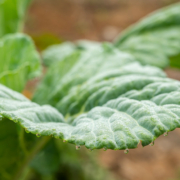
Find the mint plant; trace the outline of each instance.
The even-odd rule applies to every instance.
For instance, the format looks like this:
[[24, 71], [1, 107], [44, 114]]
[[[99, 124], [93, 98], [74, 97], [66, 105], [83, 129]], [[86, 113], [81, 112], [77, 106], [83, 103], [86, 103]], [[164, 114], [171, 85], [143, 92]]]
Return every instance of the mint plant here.
[[[125, 154], [131, 149], [136, 148], [140, 142], [144, 146], [153, 144], [156, 138], [163, 134], [165, 135], [176, 128], [180, 127], [180, 115], [179, 111], [180, 107], [180, 82], [172, 79], [168, 78], [161, 68], [165, 68], [169, 64], [169, 60], [174, 57], [179, 58], [180, 51], [179, 47], [180, 43], [179, 35], [180, 29], [180, 5], [179, 3], [161, 10], [141, 21], [126, 31], [116, 40], [114, 44], [83, 41], [72, 43], [66, 43], [50, 47], [42, 53], [44, 64], [48, 67], [48, 71], [36, 91], [31, 101], [19, 93], [23, 90], [25, 85], [28, 80], [41, 74], [40, 58], [30, 37], [23, 34], [17, 33], [20, 28], [25, 10], [29, 1], [17, 1], [13, 2], [4, 0], [6, 1], [0, 1], [0, 14], [4, 14], [1, 18], [2, 28], [0, 28], [0, 35], [3, 36], [0, 40], [0, 61], [1, 65], [0, 70], [0, 125], [0, 148], [0, 179], [11, 179], [15, 180], [26, 179], [30, 167], [44, 174], [47, 170], [52, 173], [56, 170], [59, 165], [59, 161], [56, 161], [56, 155], [59, 156], [57, 149], [59, 142], [55, 139], [61, 139], [64, 141], [75, 145], [78, 151], [82, 145], [91, 150], [102, 149], [125, 150]], [[10, 16], [6, 16], [10, 7], [17, 7]], [[50, 163], [46, 166], [39, 167], [38, 163], [44, 162], [45, 159]], [[40, 155], [41, 151], [45, 153], [45, 157]]]

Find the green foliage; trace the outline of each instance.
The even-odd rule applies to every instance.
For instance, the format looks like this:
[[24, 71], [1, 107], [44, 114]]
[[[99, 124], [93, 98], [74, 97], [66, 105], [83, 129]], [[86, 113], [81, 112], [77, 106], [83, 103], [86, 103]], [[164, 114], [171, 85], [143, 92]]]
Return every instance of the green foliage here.
[[[58, 170], [60, 163], [64, 167], [68, 165], [66, 159], [68, 158], [67, 153], [70, 155], [71, 147], [69, 150], [68, 146], [64, 147], [67, 151], [64, 151], [62, 143], [60, 146], [59, 142], [50, 141], [50, 137], [39, 137], [42, 135], [50, 135], [53, 131], [58, 139], [60, 135], [62, 139], [63, 134], [62, 132], [58, 133], [54, 127], [66, 130], [72, 126], [65, 122], [62, 115], [55, 109], [49, 106], [40, 106], [36, 104], [31, 102], [22, 95], [16, 92], [11, 90], [4, 86], [0, 85], [0, 113], [1, 119], [0, 123], [1, 131], [0, 137], [1, 139], [0, 143], [1, 147], [1, 153], [4, 156], [0, 156], [0, 178], [6, 180], [19, 180], [22, 176], [32, 158], [35, 156], [34, 160], [30, 163], [30, 167], [41, 174], [46, 175], [50, 175]], [[75, 164], [71, 163], [79, 172], [83, 169], [79, 161]], [[87, 175], [79, 173], [75, 175], [81, 179], [90, 179], [83, 177]], [[38, 138], [37, 138], [28, 132], [33, 132]], [[23, 126], [27, 133], [24, 133]], [[62, 152], [65, 152], [64, 156]], [[76, 161], [79, 158], [75, 158]], [[46, 146], [44, 145], [49, 142]], [[86, 165], [84, 168], [88, 166]]]
[[[147, 145], [154, 141], [159, 136], [162, 134], [175, 129], [176, 127], [180, 127], [179, 122], [179, 114], [178, 112], [180, 103], [179, 94], [180, 82], [163, 77], [149, 77], [146, 75], [140, 75], [134, 74], [132, 75], [126, 75], [115, 78], [110, 78], [104, 82], [97, 83], [98, 86], [92, 91], [87, 90], [89, 97], [85, 103], [85, 107], [79, 108], [89, 112], [72, 117], [66, 122], [62, 115], [56, 110], [49, 106], [40, 106], [29, 101], [19, 94], [14, 94], [10, 89], [6, 94], [3, 86], [1, 87], [2, 91], [0, 106], [0, 115], [4, 118], [17, 122], [28, 131], [39, 136], [54, 136], [52, 137], [63, 139], [68, 142], [75, 144], [78, 149], [80, 145], [84, 145], [90, 149], [98, 149], [102, 148], [109, 149], [123, 149], [136, 148], [139, 142], [141, 141], [143, 146]], [[73, 104], [75, 101], [70, 98], [68, 103]], [[12, 97], [12, 100], [9, 96], [9, 93]], [[82, 102], [80, 106], [84, 106]]]
[[43, 51], [42, 55], [43, 59], [43, 63], [47, 66], [49, 66], [55, 62], [63, 60], [64, 58], [68, 56], [76, 50], [76, 48], [74, 44], [70, 42], [65, 42], [65, 43], [58, 45], [53, 45], [49, 47], [44, 51]]
[[75, 54], [81, 51], [86, 50], [92, 50], [100, 47], [101, 45], [100, 43], [91, 41], [84, 40], [80, 40], [74, 43], [74, 44], [70, 42], [65, 42], [61, 44], [57, 45], [53, 45], [49, 47], [45, 50], [42, 53], [42, 55], [43, 61], [46, 66], [51, 66], [49, 65], [53, 64], [58, 61], [62, 61], [63, 60], [69, 56], [74, 53]]
[[[79, 165], [79, 161], [75, 158], [76, 164], [67, 162], [72, 149], [55, 139], [59, 139], [76, 145], [78, 151], [82, 145], [91, 150], [105, 148], [103, 149], [123, 150], [127, 153], [129, 149], [137, 147], [140, 142], [145, 146], [153, 143], [156, 138], [171, 131], [180, 126], [180, 82], [167, 78], [164, 72], [157, 67], [165, 68], [169, 63], [169, 57], [175, 66], [180, 52], [180, 40], [179, 36], [180, 28], [180, 4], [176, 4], [159, 11], [124, 32], [115, 45], [108, 43], [100, 43], [84, 41], [79, 41], [74, 44], [66, 43], [50, 47], [43, 52], [44, 64], [50, 67], [48, 71], [38, 88], [33, 98], [34, 103], [13, 90], [22, 91], [27, 81], [40, 73], [40, 66], [39, 57], [30, 38], [22, 34], [9, 34], [20, 29], [25, 10], [29, 1], [16, 0], [12, 1], [0, 0], [0, 36], [7, 34], [0, 39], [0, 145], [0, 179], [9, 180], [21, 180], [32, 170], [36, 177], [54, 179], [58, 172], [62, 175], [70, 167], [76, 170], [69, 173], [68, 178], [72, 179], [73, 175], [85, 168]], [[95, 178], [91, 175], [92, 171], [88, 171], [89, 176], [78, 174], [75, 179], [98, 179], [95, 171]], [[105, 179], [103, 174], [99, 179]]]
[[[59, 62], [56, 63], [51, 66], [48, 71], [47, 74], [37, 90], [33, 99], [36, 102], [40, 104], [45, 104], [47, 103], [55, 106], [63, 99], [67, 99], [68, 96], [73, 96], [77, 97], [76, 100], [73, 100], [74, 103], [80, 103], [81, 106], [83, 106], [83, 102], [78, 99], [83, 98], [87, 99], [90, 95], [90, 90], [96, 92], [94, 91], [98, 90], [97, 84], [99, 83], [102, 87], [110, 81], [109, 79], [113, 80], [118, 77], [130, 74], [148, 75], [155, 76], [159, 76], [164, 77], [165, 75], [162, 71], [154, 67], [142, 66], [137, 62], [136, 63], [133, 57], [125, 53], [120, 52], [110, 44], [104, 44], [98, 48], [86, 50], [78, 53], [73, 54]], [[69, 106], [66, 106], [66, 103], [60, 107], [68, 111]], [[76, 90], [73, 89], [77, 89], [80, 91], [76, 94]], [[54, 52], [53, 47], [51, 52]]]
[[39, 56], [31, 39], [27, 35], [19, 34], [20, 33], [16, 34], [7, 35], [0, 39], [0, 83], [5, 85], [9, 87], [14, 90], [21, 92], [24, 88], [27, 81], [28, 80], [40, 75], [41, 71], [40, 64], [40, 60]]
[[23, 26], [23, 24], [25, 12], [31, 0], [0, 0], [0, 37], [1, 37], [7, 34], [12, 33], [18, 32], [22, 30]]
[[121, 50], [127, 52], [131, 54], [142, 64], [148, 64], [162, 68], [168, 67], [169, 63], [169, 58], [176, 56], [180, 53], [180, 35], [179, 37], [180, 29], [180, 2], [171, 6], [167, 7], [152, 14], [142, 20], [138, 23], [132, 26], [128, 29], [123, 32], [116, 40], [115, 45]]

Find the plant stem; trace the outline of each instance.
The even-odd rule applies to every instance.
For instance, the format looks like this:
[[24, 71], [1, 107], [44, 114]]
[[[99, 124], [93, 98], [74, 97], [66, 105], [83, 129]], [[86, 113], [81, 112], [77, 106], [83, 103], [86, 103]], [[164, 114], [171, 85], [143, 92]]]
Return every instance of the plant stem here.
[[48, 137], [43, 137], [38, 141], [34, 147], [27, 156], [24, 161], [20, 167], [17, 171], [13, 179], [12, 177], [12, 180], [19, 180], [23, 174], [29, 164], [29, 163], [36, 154], [44, 147], [51, 138], [50, 136], [46, 136]]

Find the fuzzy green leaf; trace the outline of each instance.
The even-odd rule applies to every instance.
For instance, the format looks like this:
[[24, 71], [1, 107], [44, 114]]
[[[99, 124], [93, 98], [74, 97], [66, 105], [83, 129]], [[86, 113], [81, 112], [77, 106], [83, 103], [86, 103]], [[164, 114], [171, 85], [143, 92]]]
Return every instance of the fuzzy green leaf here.
[[[61, 138], [78, 146], [83, 145], [90, 149], [98, 149], [102, 148], [109, 149], [119, 149], [136, 148], [139, 142], [144, 146], [149, 144], [162, 134], [172, 130], [179, 126], [179, 118], [178, 111], [180, 103], [179, 95], [180, 93], [180, 82], [167, 78], [163, 72], [157, 68], [149, 66], [143, 66], [136, 62], [129, 55], [119, 52], [110, 45], [102, 47], [100, 53], [99, 50], [84, 51], [74, 65], [66, 71], [63, 71], [64, 67], [61, 60], [58, 67], [58, 63], [51, 67], [34, 98], [35, 101], [41, 103], [44, 95], [45, 102], [53, 105], [66, 117], [68, 126], [61, 125], [62, 128], [58, 129], [52, 124], [52, 128], [56, 130], [51, 134], [57, 138]], [[40, 94], [46, 86], [49, 87], [49, 92], [40, 97], [38, 93]], [[92, 73], [88, 74], [88, 68], [93, 69]], [[49, 83], [56, 79], [52, 85]], [[95, 67], [99, 67], [97, 73]], [[72, 58], [68, 59], [73, 62]], [[67, 58], [63, 61], [67, 62]], [[82, 72], [83, 76], [79, 76]], [[59, 78], [57, 76], [59, 72]]]
[[69, 89], [74, 86], [79, 85], [86, 82], [90, 78], [93, 76], [103, 74], [106, 72], [113, 73], [109, 71], [113, 71], [117, 68], [117, 69], [122, 66], [135, 61], [134, 60], [133, 57], [129, 56], [128, 54], [119, 52], [119, 50], [114, 48], [109, 44], [105, 44], [95, 49], [91, 49], [79, 52], [74, 53], [61, 61], [59, 61], [51, 66], [48, 71], [43, 81], [40, 85], [34, 97], [34, 101], [40, 104], [44, 104], [48, 103], [49, 104], [54, 105], [63, 97], [67, 94]]
[[64, 42], [66, 43], [63, 43], [59, 45], [53, 45], [47, 48], [46, 50], [42, 52], [42, 55], [43, 61], [46, 66], [50, 66], [52, 64], [58, 61], [64, 60], [63, 59], [71, 54], [75, 51], [76, 47], [73, 43], [68, 42]]
[[[40, 104], [50, 104], [58, 108], [65, 115], [71, 107], [76, 103], [83, 105], [83, 99], [87, 99], [90, 94], [89, 93], [90, 90], [97, 91], [98, 89], [97, 83], [102, 84], [102, 86], [115, 78], [129, 74], [154, 76], [165, 77], [165, 74], [160, 70], [154, 67], [142, 66], [137, 62], [135, 62], [133, 57], [125, 53], [120, 52], [115, 48], [108, 44], [105, 44], [95, 49], [86, 50], [81, 52], [79, 56], [70, 56], [59, 62], [50, 67], [43, 81], [40, 85], [34, 96], [33, 100]], [[67, 99], [71, 99], [75, 102], [71, 106], [68, 104], [72, 102]], [[63, 106], [59, 105], [59, 103], [61, 104], [64, 102]], [[78, 89], [78, 92], [75, 90]], [[73, 98], [76, 97], [76, 100]]]
[[28, 79], [31, 79], [39, 75], [40, 75], [41, 70], [40, 65], [40, 59], [38, 54], [32, 41], [28, 36], [21, 34], [14, 34], [10, 35], [7, 35], [0, 39], [0, 83], [5, 85], [16, 91], [22, 91]]
[[119, 36], [114, 44], [122, 51], [127, 52], [131, 54], [142, 64], [148, 64], [162, 68], [163, 68], [169, 65], [169, 58], [176, 56], [180, 53], [180, 35], [179, 37], [180, 31], [180, 2], [171, 6], [162, 9], [145, 18], [138, 23], [132, 26]]
[[[75, 144], [78, 146], [83, 145], [90, 149], [98, 149], [102, 148], [109, 149], [121, 149], [136, 148], [140, 140], [144, 146], [149, 144], [162, 134], [171, 131], [180, 126], [180, 115], [179, 111], [180, 105], [180, 82], [166, 78], [158, 78], [144, 77], [144, 83], [143, 81], [143, 77], [139, 76], [135, 77], [136, 76], [129, 77], [125, 76], [120, 78], [131, 79], [128, 87], [123, 85], [124, 91], [118, 92], [119, 88], [114, 88], [117, 86], [109, 86], [107, 91], [100, 98], [96, 97], [94, 100], [95, 104], [91, 103], [90, 111], [74, 117], [69, 121], [65, 121], [62, 115], [55, 109], [49, 106], [40, 106], [27, 100], [23, 96], [12, 91], [0, 85], [0, 92], [2, 92], [0, 96], [0, 114], [4, 120], [4, 118], [11, 120], [18, 123], [28, 131], [39, 136], [45, 136], [49, 135], [66, 140], [67, 142]], [[139, 79], [136, 83], [135, 79]], [[122, 81], [124, 79], [118, 79]]]

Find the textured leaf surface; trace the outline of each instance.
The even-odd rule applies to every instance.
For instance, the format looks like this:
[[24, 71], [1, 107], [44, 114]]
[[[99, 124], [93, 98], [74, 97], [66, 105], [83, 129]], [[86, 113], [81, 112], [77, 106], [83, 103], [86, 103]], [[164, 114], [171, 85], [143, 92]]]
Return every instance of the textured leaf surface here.
[[92, 41], [84, 40], [80, 40], [74, 43], [74, 44], [70, 42], [65, 42], [61, 44], [57, 45], [53, 45], [49, 47], [45, 50], [42, 53], [43, 61], [46, 66], [49, 66], [59, 61], [61, 61], [68, 57], [74, 55], [72, 54], [77, 54], [84, 50], [94, 50], [98, 48], [99, 49], [101, 45], [100, 43]]
[[64, 43], [63, 43], [59, 45], [53, 45], [49, 47], [45, 50], [43, 51], [42, 55], [43, 61], [46, 66], [48, 66], [58, 61], [64, 60], [63, 59], [71, 54], [76, 50], [76, 46], [72, 43], [70, 42], [66, 42]]
[[[59, 111], [64, 113], [76, 103], [80, 104], [90, 96], [90, 90], [96, 92], [101, 85], [102, 87], [113, 81], [115, 78], [129, 74], [154, 76], [165, 77], [165, 74], [160, 70], [154, 67], [142, 66], [137, 62], [135, 62], [133, 57], [125, 53], [120, 52], [108, 44], [104, 44], [98, 48], [84, 51], [78, 56], [74, 58], [71, 56], [51, 66], [48, 72], [43, 81], [40, 85], [33, 99], [36, 102], [40, 104], [50, 104], [56, 106], [59, 102], [58, 108], [61, 107]], [[71, 107], [67, 102], [71, 103], [73, 100]], [[67, 99], [72, 99], [71, 102]], [[66, 103], [61, 106], [63, 102]], [[97, 86], [96, 84], [101, 84]], [[76, 99], [73, 98], [76, 97]]]
[[74, 86], [79, 85], [86, 82], [86, 81], [93, 76], [102, 74], [106, 72], [106, 71], [112, 74], [112, 70], [132, 62], [134, 62], [134, 58], [128, 55], [129, 54], [119, 52], [119, 50], [114, 48], [109, 44], [105, 44], [97, 48], [83, 51], [80, 53], [76, 53], [71, 55], [63, 60], [58, 62], [51, 67], [49, 69], [43, 81], [39, 87], [34, 97], [34, 101], [38, 102], [40, 104], [44, 104], [48, 103], [55, 105], [61, 98], [67, 94], [69, 89]]
[[0, 37], [1, 37], [7, 34], [12, 33], [18, 32], [22, 30], [23, 23], [25, 12], [31, 0], [0, 0]]
[[[143, 66], [136, 62], [129, 55], [119, 52], [110, 45], [103, 47], [99, 55], [99, 50], [94, 52], [91, 57], [88, 51], [84, 51], [84, 53], [68, 71], [61, 71], [64, 69], [62, 64], [58, 67], [56, 64], [50, 68], [50, 74], [47, 75], [39, 89], [39, 94], [43, 89], [41, 87], [45, 86], [47, 82], [52, 82], [59, 72], [59, 81], [52, 86], [48, 84], [49, 88], [49, 92], [57, 92], [48, 97], [48, 93], [44, 94], [46, 101], [56, 107], [66, 118], [66, 124], [57, 129], [57, 125], [51, 124], [54, 131], [51, 135], [59, 137], [78, 146], [83, 145], [90, 149], [97, 149], [101, 148], [110, 149], [121, 149], [136, 148], [140, 140], [143, 146], [147, 145], [154, 141], [160, 135], [179, 127], [179, 115], [178, 111], [180, 103], [179, 96], [180, 92], [179, 90], [180, 86], [179, 82], [165, 77], [165, 75], [160, 69], [149, 66]], [[33, 99], [41, 104], [43, 95], [40, 100], [38, 95]], [[71, 74], [70, 80], [63, 90], [63, 85]], [[94, 72], [88, 75], [88, 68], [93, 67]], [[31, 129], [32, 133], [37, 130]], [[91, 66], [87, 63], [93, 62]], [[99, 67], [96, 74], [96, 67]], [[116, 56], [112, 55], [116, 52]], [[74, 62], [72, 58], [69, 59]], [[81, 72], [83, 76], [80, 76]]]
[[[109, 149], [119, 149], [136, 148], [140, 140], [144, 146], [149, 144], [162, 134], [175, 129], [175, 128], [180, 127], [179, 117], [180, 99], [178, 98], [180, 94], [180, 82], [166, 78], [149, 77], [144, 77], [145, 82], [143, 82], [143, 78], [140, 76], [137, 83], [135, 80], [138, 77], [131, 77], [131, 82], [128, 87], [123, 85], [124, 90], [120, 92], [113, 86], [109, 86], [105, 94], [100, 98], [95, 98], [97, 107], [91, 103], [92, 107], [90, 111], [73, 118], [68, 121], [65, 121], [62, 115], [55, 109], [49, 106], [40, 106], [31, 102], [19, 94], [13, 92], [2, 86], [0, 88], [1, 95], [0, 102], [0, 115], [3, 117], [19, 123], [28, 131], [38, 135], [51, 135], [57, 138], [61, 138], [78, 146], [83, 145], [90, 149], [98, 149], [102, 148]], [[111, 95], [116, 92], [115, 96]], [[10, 92], [7, 94], [4, 92]]]
[[28, 79], [34, 78], [40, 74], [40, 59], [38, 54], [32, 41], [28, 36], [21, 34], [13, 34], [11, 35], [7, 35], [0, 39], [0, 83], [5, 85], [17, 91], [22, 91]]
[[180, 3], [167, 7], [149, 16], [133, 26], [126, 30], [116, 41], [116, 46], [121, 50], [127, 52], [131, 54], [142, 64], [148, 64], [162, 68], [163, 68], [169, 65], [169, 58], [176, 56], [180, 53], [180, 35], [179, 37], [180, 31]]

